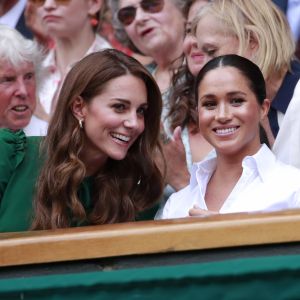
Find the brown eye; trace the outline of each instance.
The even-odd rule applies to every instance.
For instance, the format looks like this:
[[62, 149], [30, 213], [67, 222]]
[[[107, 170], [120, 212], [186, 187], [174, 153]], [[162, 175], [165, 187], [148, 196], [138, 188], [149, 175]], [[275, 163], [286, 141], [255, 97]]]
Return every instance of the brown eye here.
[[214, 101], [204, 101], [201, 106], [209, 110], [211, 110], [215, 108], [216, 106], [216, 102]]
[[244, 102], [246, 101], [242, 98], [232, 98], [234, 99], [230, 99], [232, 100], [230, 101], [233, 106], [238, 106], [242, 105], [243, 101]]
[[121, 113], [121, 112], [125, 111], [126, 107], [124, 104], [120, 103], [117, 103], [112, 106], [116, 112]]

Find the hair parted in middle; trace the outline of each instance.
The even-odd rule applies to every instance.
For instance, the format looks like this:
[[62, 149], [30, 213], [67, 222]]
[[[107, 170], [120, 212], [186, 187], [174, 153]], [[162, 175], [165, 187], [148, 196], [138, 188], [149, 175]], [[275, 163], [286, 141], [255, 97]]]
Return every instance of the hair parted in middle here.
[[[259, 67], [254, 63], [245, 57], [234, 54], [228, 54], [226, 55], [218, 56], [207, 62], [199, 72], [196, 78], [195, 83], [195, 89], [194, 93], [196, 102], [198, 103], [199, 91], [199, 86], [207, 73], [212, 70], [219, 68], [226, 67], [232, 67], [238, 70], [241, 74], [247, 81], [250, 89], [256, 97], [258, 104], [261, 106], [266, 98], [266, 85], [264, 77]], [[267, 137], [266, 133], [263, 127], [259, 124], [259, 129], [260, 139], [261, 143], [265, 143], [270, 149], [270, 144]]]
[[205, 76], [209, 71], [224, 67], [232, 67], [238, 70], [241, 74], [247, 81], [251, 90], [254, 94], [260, 106], [266, 98], [266, 87], [264, 78], [262, 73], [259, 67], [254, 63], [248, 59], [244, 57], [234, 54], [228, 54], [226, 55], [218, 56], [207, 62], [199, 72], [196, 78], [195, 83], [195, 98], [198, 103], [198, 98], [199, 86]]
[[[163, 189], [163, 178], [154, 161], [154, 153], [160, 148], [159, 144], [160, 118], [162, 106], [161, 93], [155, 81], [151, 75], [139, 62], [117, 50], [108, 49], [88, 55], [75, 65], [66, 76], [59, 96], [56, 109], [50, 123], [47, 136], [40, 150], [46, 155], [46, 160], [40, 175], [37, 186], [37, 195], [35, 201], [35, 219], [33, 223], [33, 229], [43, 229], [68, 227], [75, 221], [90, 224], [99, 224], [121, 222], [134, 220], [138, 212], [150, 207], [159, 199]], [[135, 76], [144, 82], [147, 90], [147, 96], [148, 108], [145, 114], [145, 128], [143, 132], [129, 149], [125, 158], [119, 162], [109, 158], [104, 168], [95, 175], [95, 186], [93, 190], [93, 210], [88, 216], [77, 195], [78, 188], [85, 176], [86, 170], [84, 163], [80, 159], [80, 153], [84, 145], [84, 131], [79, 128], [78, 121], [72, 113], [72, 104], [79, 95], [87, 103], [102, 92], [109, 81], [113, 79], [128, 74]]]

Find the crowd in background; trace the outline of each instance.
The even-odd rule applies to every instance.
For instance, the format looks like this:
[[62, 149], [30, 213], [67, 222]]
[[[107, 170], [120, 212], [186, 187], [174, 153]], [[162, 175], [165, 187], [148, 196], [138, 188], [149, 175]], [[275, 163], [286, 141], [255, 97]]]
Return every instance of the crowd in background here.
[[[0, 134], [0, 231], [56, 228], [130, 221], [144, 219], [198, 216], [217, 213], [273, 210], [300, 207], [300, 1], [241, 0], [3, 0], [0, 5]], [[282, 183], [289, 176], [289, 185]]]

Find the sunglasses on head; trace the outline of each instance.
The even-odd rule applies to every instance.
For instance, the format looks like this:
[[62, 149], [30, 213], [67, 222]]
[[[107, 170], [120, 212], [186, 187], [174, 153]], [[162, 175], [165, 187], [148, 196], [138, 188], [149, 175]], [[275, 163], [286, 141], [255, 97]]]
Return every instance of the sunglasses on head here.
[[[136, 6], [128, 6], [121, 8], [117, 13], [118, 20], [125, 26], [127, 26], [131, 24], [134, 20], [136, 16], [136, 12], [137, 8]], [[142, 9], [146, 12], [151, 13], [157, 13], [159, 12], [163, 9], [164, 5], [164, 0], [142, 0], [139, 4]]]
[[[46, 1], [47, 0], [29, 0], [29, 2], [37, 6], [43, 6]], [[58, 5], [66, 5], [72, 0], [55, 0], [55, 3]]]

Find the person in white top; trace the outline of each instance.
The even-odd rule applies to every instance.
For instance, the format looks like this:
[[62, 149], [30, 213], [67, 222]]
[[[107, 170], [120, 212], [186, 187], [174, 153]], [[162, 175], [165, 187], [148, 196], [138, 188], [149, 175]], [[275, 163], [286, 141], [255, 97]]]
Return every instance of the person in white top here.
[[198, 102], [199, 126], [203, 135], [216, 150], [216, 157], [194, 165], [189, 185], [169, 198], [161, 214], [156, 216], [157, 219], [174, 218], [204, 215], [218, 213], [249, 212], [300, 207], [300, 170], [280, 162], [266, 145], [261, 145], [260, 130], [260, 124], [267, 115], [271, 103], [266, 97], [265, 81], [259, 67], [246, 58], [232, 54], [217, 57], [207, 63], [199, 73], [196, 79], [196, 98]]
[[[90, 1], [82, 0], [46, 0], [42, 1], [38, 0], [30, 0], [30, 2], [38, 6], [37, 13], [54, 42], [54, 48], [50, 50], [42, 65], [47, 69], [47, 74], [45, 82], [40, 91], [38, 106], [35, 115], [40, 119], [48, 122], [55, 108], [58, 94], [63, 80], [69, 70], [75, 63], [88, 54], [107, 48], [111, 48], [111, 46], [104, 38], [97, 34], [97, 26], [101, 8], [102, 8], [102, 0], [94, 0]], [[32, 130], [31, 135], [45, 135], [48, 126], [43, 126], [35, 119], [35, 123], [31, 125]]]

